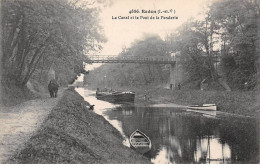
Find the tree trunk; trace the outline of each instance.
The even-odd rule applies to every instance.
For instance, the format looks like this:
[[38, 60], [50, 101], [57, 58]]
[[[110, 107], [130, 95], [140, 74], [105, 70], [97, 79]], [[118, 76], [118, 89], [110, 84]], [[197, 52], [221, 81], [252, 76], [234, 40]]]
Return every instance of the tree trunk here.
[[[2, 61], [4, 69], [8, 66], [9, 63], [7, 61], [9, 57], [10, 57], [13, 52], [13, 49], [16, 47], [11, 47], [15, 44], [13, 44], [15, 36], [16, 36], [15, 34], [20, 32], [17, 32], [17, 28], [19, 27], [20, 20], [22, 16], [21, 14], [17, 14], [16, 21], [12, 28], [12, 30], [11, 30], [9, 35], [8, 36], [7, 40], [3, 43], [4, 47], [3, 48], [3, 54]], [[5, 26], [4, 24], [3, 26]]]
[[29, 68], [27, 74], [21, 84], [23, 85], [27, 85], [26, 84], [36, 69], [38, 64], [39, 64], [39, 63], [41, 59], [44, 54], [43, 54], [45, 50], [47, 47], [47, 45], [43, 50], [41, 54], [40, 53], [39, 57], [34, 64], [33, 67], [32, 66], [30, 70]]
[[[50, 38], [50, 35], [44, 42], [35, 52], [32, 59], [31, 60], [28, 67], [28, 70], [25, 76], [22, 80], [21, 84], [24, 85], [25, 85], [30, 78], [32, 74], [35, 70], [37, 65], [38, 65], [39, 61], [40, 60], [42, 55], [43, 55], [43, 53], [48, 46], [49, 45], [48, 42]], [[39, 56], [37, 60], [36, 59], [39, 54]], [[41, 52], [42, 48], [44, 48], [43, 51], [42, 50]]]
[[30, 51], [30, 46], [33, 39], [33, 37], [29, 37], [29, 38], [26, 42], [25, 48], [22, 55], [21, 55], [22, 57], [21, 62], [19, 66], [20, 66], [18, 71], [17, 72], [17, 78], [21, 78], [24, 66], [25, 66], [25, 61], [27, 56]]

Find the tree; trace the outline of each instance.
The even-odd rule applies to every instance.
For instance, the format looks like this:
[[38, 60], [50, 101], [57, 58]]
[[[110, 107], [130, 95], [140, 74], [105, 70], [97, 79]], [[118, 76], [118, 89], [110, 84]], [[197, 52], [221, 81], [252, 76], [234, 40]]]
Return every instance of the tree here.
[[216, 2], [212, 4], [210, 12], [212, 18], [217, 26], [216, 29], [221, 36], [222, 44], [221, 52], [222, 50], [222, 65], [229, 83], [233, 86], [234, 89], [244, 89], [246, 84], [251, 89], [255, 87], [257, 78], [257, 70], [258, 66], [257, 61], [259, 57], [256, 50], [257, 46], [259, 26], [259, 9], [259, 2], [252, 0], [244, 0], [240, 1], [232, 0], [223, 0], [225, 1]]
[[83, 70], [83, 61], [86, 60], [85, 54], [91, 50], [96, 50], [100, 42], [105, 42], [105, 39], [101, 32], [102, 32], [97, 20], [98, 10], [95, 8], [87, 8], [81, 3], [72, 2], [65, 0], [24, 1], [22, 0], [2, 0], [2, 12], [3, 28], [2, 34], [3, 52], [2, 63], [4, 71], [2, 79], [6, 82], [11, 82], [23, 87], [36, 73], [42, 75], [40, 71], [47, 70], [53, 64], [58, 72], [65, 74], [71, 74], [70, 78], [72, 78]]
[[[186, 23], [173, 35], [170, 38], [174, 39], [172, 43], [172, 50], [177, 51], [181, 51], [181, 62], [186, 71], [187, 75], [189, 76], [188, 80], [194, 80], [198, 79], [201, 81], [207, 78], [212, 83], [218, 83], [227, 90], [236, 89], [243, 89], [246, 82], [252, 90], [256, 84], [257, 68], [257, 61], [258, 57], [256, 51], [256, 44], [258, 40], [258, 27], [257, 20], [259, 20], [259, 5], [253, 0], [252, 1], [246, 0], [241, 1], [231, 0], [225, 0], [223, 1], [217, 1], [211, 4], [208, 10], [205, 11], [205, 18], [202, 20], [191, 20]], [[214, 65], [215, 62], [220, 58], [221, 62], [218, 70]]]
[[[214, 32], [212, 26], [208, 20], [209, 20], [208, 16], [205, 20], [201, 21], [194, 20], [190, 20], [184, 24], [178, 29], [176, 33], [172, 34], [169, 36], [171, 43], [171, 50], [174, 52], [180, 52], [180, 63], [184, 69], [185, 75], [184, 83], [189, 82], [195, 82], [199, 83], [206, 79], [209, 82], [218, 82], [219, 77], [216, 70], [214, 66], [214, 54], [213, 46], [216, 40], [213, 38]], [[199, 88], [199, 84], [194, 87]]]
[[[165, 72], [166, 65], [152, 64], [106, 64], [95, 70], [87, 77], [91, 78], [91, 82], [97, 84], [103, 82], [103, 86], [107, 84], [106, 86], [112, 87], [121, 86], [136, 86], [156, 84], [160, 84], [167, 83], [169, 79], [169, 70]], [[138, 57], [152, 57], [169, 56], [168, 51], [168, 46], [166, 42], [162, 40], [159, 36], [155, 35], [151, 35], [145, 34], [143, 39], [133, 42], [131, 46], [120, 53], [119, 57], [135, 56]], [[104, 82], [104, 75], [106, 81]]]

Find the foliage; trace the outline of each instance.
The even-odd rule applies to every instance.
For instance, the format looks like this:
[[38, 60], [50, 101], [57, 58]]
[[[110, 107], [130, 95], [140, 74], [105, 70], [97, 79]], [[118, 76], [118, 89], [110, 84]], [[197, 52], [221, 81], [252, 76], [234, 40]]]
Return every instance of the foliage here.
[[[257, 65], [258, 54], [256, 51], [257, 41], [259, 45], [259, 28], [260, 6], [259, 1], [252, 1], [244, 0], [240, 1], [232, 0], [224, 0], [226, 1], [217, 2], [212, 5], [210, 13], [217, 26], [217, 30], [221, 33], [222, 47], [221, 49], [222, 53], [222, 58], [223, 68], [226, 72], [225, 74], [231, 84], [236, 89], [251, 89], [255, 87], [256, 83]], [[233, 65], [226, 65], [231, 64]]]
[[[90, 76], [86, 76], [86, 80], [89, 80], [93, 84], [97, 86], [105, 86], [109, 87], [124, 86], [137, 86], [153, 84], [164, 83], [168, 82], [169, 75], [169, 71], [165, 71], [164, 69], [169, 68], [167, 65], [151, 64], [106, 64], [97, 69], [90, 73]], [[160, 37], [153, 35], [145, 35], [143, 39], [138, 41], [134, 42], [131, 47], [124, 50], [119, 54], [120, 57], [124, 56], [125, 57], [129, 56], [146, 57], [153, 57], [168, 56], [168, 46]]]
[[40, 82], [46, 81], [43, 74], [47, 72], [51, 68], [51, 65], [61, 78], [66, 82], [83, 70], [83, 61], [86, 59], [84, 55], [91, 50], [96, 50], [98, 47], [100, 42], [104, 42], [105, 39], [101, 33], [101, 27], [99, 26], [97, 16], [99, 11], [95, 8], [87, 8], [76, 3], [65, 0], [46, 0], [40, 1], [36, 0], [32, 1], [26, 0], [2, 0], [2, 18], [3, 22], [2, 27], [2, 36], [3, 52], [2, 63], [4, 71], [3, 74], [3, 80], [14, 83], [18, 85], [23, 86], [27, 83], [30, 78], [38, 78]]
[[[213, 1], [204, 12], [204, 18], [197, 20], [193, 18], [189, 20], [180, 27], [173, 33], [166, 36], [166, 40], [164, 41], [155, 36], [151, 36], [147, 35], [144, 39], [134, 42], [132, 46], [123, 51], [119, 56], [168, 56], [172, 53], [176, 53], [179, 66], [183, 69], [182, 85], [198, 89], [202, 86], [201, 82], [205, 82], [209, 85], [209, 89], [220, 90], [251, 90], [256, 88], [257, 84], [257, 76], [259, 76], [259, 65], [258, 61], [260, 48], [259, 35], [260, 1], [255, 0], [225, 0], [221, 1]], [[97, 78], [92, 77], [95, 82], [95, 84], [106, 81], [108, 85], [113, 83], [122, 86], [133, 86], [157, 84], [165, 84], [169, 79], [169, 67], [161, 65], [116, 64], [118, 65], [105, 65], [99, 69], [99, 75], [97, 70]]]
[[[172, 44], [172, 50], [181, 52], [180, 62], [182, 64], [187, 75], [187, 81], [183, 82], [199, 80], [202, 81], [206, 79], [210, 82], [217, 82], [227, 89], [245, 89], [245, 82], [247, 85], [247, 89], [253, 89], [256, 83], [257, 63], [256, 64], [258, 58], [256, 50], [258, 37], [258, 30], [257, 19], [259, 19], [259, 5], [254, 1], [249, 1], [245, 0], [241, 1], [231, 0], [225, 0], [223, 1], [217, 1], [210, 5], [209, 11], [205, 11], [206, 17], [202, 20], [190, 20], [180, 27], [178, 31], [168, 37]], [[220, 67], [218, 70], [216, 66]], [[219, 59], [221, 60], [219, 64]]]

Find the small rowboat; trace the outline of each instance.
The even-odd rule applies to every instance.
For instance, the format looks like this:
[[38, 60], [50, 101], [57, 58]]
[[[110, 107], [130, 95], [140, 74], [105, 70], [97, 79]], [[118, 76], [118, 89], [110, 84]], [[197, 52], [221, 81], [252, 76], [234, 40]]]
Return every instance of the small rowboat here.
[[196, 105], [188, 106], [187, 109], [198, 110], [203, 110], [212, 111], [216, 111], [217, 109], [217, 108], [216, 104], [204, 104], [202, 105]]
[[144, 133], [137, 129], [137, 130], [132, 133], [130, 137], [130, 147], [134, 149], [140, 153], [143, 154], [147, 152], [151, 149], [151, 142], [149, 138], [150, 137], [147, 137]]
[[199, 110], [195, 109], [197, 110], [191, 109], [187, 109], [186, 111], [200, 113], [204, 115], [215, 116], [217, 115], [217, 111], [211, 111], [203, 110]]

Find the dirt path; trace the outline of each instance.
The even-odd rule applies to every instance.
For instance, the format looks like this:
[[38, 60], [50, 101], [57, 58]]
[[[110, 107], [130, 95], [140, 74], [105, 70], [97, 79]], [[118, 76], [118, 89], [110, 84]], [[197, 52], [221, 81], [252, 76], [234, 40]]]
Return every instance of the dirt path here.
[[40, 126], [48, 114], [62, 96], [65, 89], [60, 88], [57, 98], [50, 98], [48, 94], [43, 94], [41, 98], [33, 100], [28, 101], [15, 106], [9, 107], [0, 107], [0, 163], [6, 162], [5, 161], [16, 152], [22, 149], [25, 143]]
[[127, 147], [122, 144], [123, 138], [119, 131], [115, 128], [102, 116], [88, 110], [89, 103], [85, 101], [83, 97], [78, 94], [73, 88], [70, 88], [65, 91], [63, 96], [53, 110], [51, 110], [48, 117], [44, 121], [42, 125], [25, 144], [22, 150], [17, 153], [5, 162], [11, 164], [134, 164], [147, 164], [151, 163], [149, 159], [140, 154], [134, 150]]

